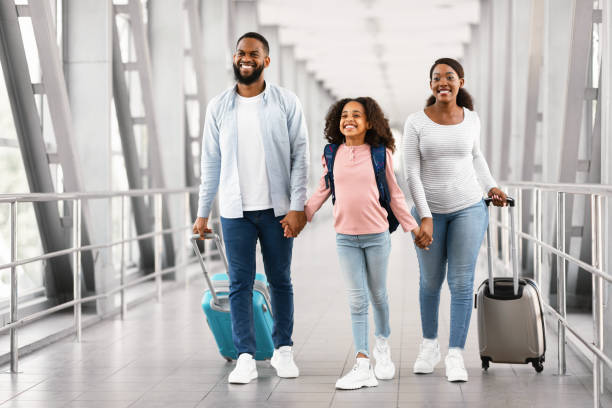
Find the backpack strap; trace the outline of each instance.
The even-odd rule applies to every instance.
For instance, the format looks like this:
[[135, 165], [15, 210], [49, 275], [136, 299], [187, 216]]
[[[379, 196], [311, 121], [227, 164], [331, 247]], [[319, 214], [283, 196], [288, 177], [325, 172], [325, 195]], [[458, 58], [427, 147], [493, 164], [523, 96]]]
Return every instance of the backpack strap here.
[[386, 164], [386, 147], [382, 144], [376, 147], [371, 147], [371, 152], [372, 162], [375, 174], [376, 181], [379, 192], [379, 202], [389, 202], [390, 198], [386, 176], [385, 168]]
[[389, 223], [389, 231], [392, 233], [398, 228], [399, 222], [393, 212], [390, 204], [391, 200], [391, 197], [386, 176], [386, 147], [383, 145], [375, 147], [371, 147], [371, 154], [373, 167], [374, 169], [376, 182], [379, 193], [379, 200], [380, 204], [387, 212], [387, 219]]
[[333, 172], [334, 160], [339, 146], [336, 144], [327, 144], [324, 148], [324, 156], [327, 169], [327, 173], [325, 177], [326, 188], [328, 188], [331, 190], [332, 202], [334, 205], [336, 199], [335, 194], [335, 190]]

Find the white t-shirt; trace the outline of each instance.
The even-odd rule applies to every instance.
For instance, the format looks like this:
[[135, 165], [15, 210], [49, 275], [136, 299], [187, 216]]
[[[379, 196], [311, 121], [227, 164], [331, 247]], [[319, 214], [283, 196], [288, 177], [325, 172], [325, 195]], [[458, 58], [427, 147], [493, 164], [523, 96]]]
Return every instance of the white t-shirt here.
[[264, 149], [259, 116], [260, 105], [262, 101], [262, 93], [256, 96], [247, 98], [236, 94], [238, 146], [238, 172], [243, 211], [253, 211], [269, 209], [273, 207], [271, 202], [269, 184], [267, 174]]

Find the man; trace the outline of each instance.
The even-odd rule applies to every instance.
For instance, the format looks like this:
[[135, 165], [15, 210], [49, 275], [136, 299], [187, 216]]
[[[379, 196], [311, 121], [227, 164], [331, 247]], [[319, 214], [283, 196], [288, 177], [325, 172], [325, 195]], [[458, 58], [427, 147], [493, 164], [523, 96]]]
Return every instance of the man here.
[[201, 163], [202, 181], [200, 188], [198, 216], [192, 231], [201, 235], [211, 231], [207, 224], [212, 203], [218, 189], [222, 229], [229, 266], [230, 300], [233, 340], [239, 356], [236, 366], [229, 376], [229, 382], [246, 384], [258, 376], [254, 358], [256, 348], [252, 304], [253, 287], [256, 269], [255, 260], [256, 245], [259, 238], [266, 274], [270, 285], [274, 322], [273, 337], [275, 348], [271, 363], [281, 378], [295, 378], [300, 373], [293, 359], [292, 347], [293, 315], [293, 291], [290, 272], [293, 238], [284, 237], [283, 225], [288, 225], [295, 237], [307, 223], [304, 213], [308, 168], [308, 136], [300, 102], [289, 90], [264, 82], [264, 69], [270, 65], [268, 41], [258, 33], [250, 32], [238, 38], [233, 63], [236, 85], [212, 99], [207, 108], [204, 131]]

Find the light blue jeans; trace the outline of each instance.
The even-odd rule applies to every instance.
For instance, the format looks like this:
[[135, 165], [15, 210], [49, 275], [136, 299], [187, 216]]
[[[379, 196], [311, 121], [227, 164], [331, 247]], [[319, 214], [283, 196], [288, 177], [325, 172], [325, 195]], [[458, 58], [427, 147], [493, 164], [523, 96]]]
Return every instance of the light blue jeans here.
[[357, 235], [337, 234], [336, 240], [339, 259], [341, 268], [345, 277], [351, 316], [353, 335], [356, 353], [362, 353], [369, 357], [369, 347], [368, 343], [369, 333], [368, 308], [370, 299], [374, 310], [375, 336], [388, 337], [390, 333], [388, 297], [386, 287], [387, 268], [389, 255], [391, 247], [390, 234], [388, 230], [382, 233]]
[[[415, 246], [420, 267], [420, 281], [419, 296], [423, 337], [427, 339], [437, 339], [438, 325], [438, 314], [440, 299], [440, 291], [446, 275], [451, 295], [450, 326], [449, 347], [464, 348], [470, 322], [472, 307], [474, 273], [479, 250], [489, 221], [487, 208], [483, 201], [462, 210], [447, 214], [433, 213], [433, 242], [427, 251]], [[414, 207], [411, 212], [420, 225], [420, 219]]]

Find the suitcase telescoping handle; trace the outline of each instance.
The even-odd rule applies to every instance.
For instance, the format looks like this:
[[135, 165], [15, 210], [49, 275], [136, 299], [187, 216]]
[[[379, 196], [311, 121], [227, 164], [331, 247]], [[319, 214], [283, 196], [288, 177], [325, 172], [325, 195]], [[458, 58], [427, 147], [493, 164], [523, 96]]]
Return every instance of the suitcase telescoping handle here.
[[[213, 304], [220, 306], [220, 303], [217, 295], [215, 291], [211, 280], [208, 273], [204, 260], [197, 244], [197, 240], [201, 238], [199, 234], [193, 234], [191, 237], [192, 246], [201, 266], [204, 275], [211, 294], [213, 298]], [[223, 262], [227, 272], [228, 270], [228, 265], [226, 256], [223, 247], [221, 240], [218, 234], [214, 233], [208, 233], [204, 235], [204, 239], [213, 239], [218, 249], [220, 256]]]
[[[513, 284], [514, 294], [518, 295], [519, 284], [518, 261], [517, 251], [515, 243], [515, 232], [514, 213], [515, 201], [512, 197], [507, 197], [508, 210], [510, 215], [510, 246], [511, 260], [513, 275]], [[487, 245], [488, 265], [489, 287], [489, 292], [494, 295], [494, 285], [492, 259], [492, 248], [490, 226], [490, 222], [487, 228]], [[492, 202], [492, 198], [485, 198], [485, 204], [489, 207]]]

